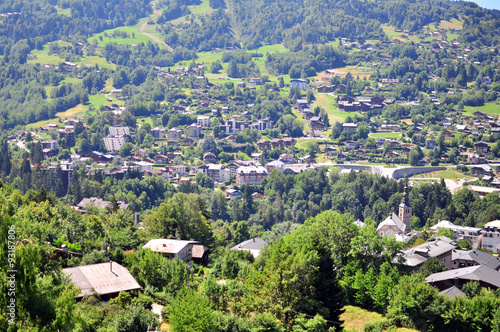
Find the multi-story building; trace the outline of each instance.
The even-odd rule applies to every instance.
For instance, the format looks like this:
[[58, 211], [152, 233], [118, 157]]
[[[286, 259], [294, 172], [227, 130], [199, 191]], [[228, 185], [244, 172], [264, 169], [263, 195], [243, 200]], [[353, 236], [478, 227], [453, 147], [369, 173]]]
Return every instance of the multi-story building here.
[[182, 130], [178, 129], [174, 127], [169, 130], [168, 131], [168, 139], [171, 140], [178, 140], [182, 138], [182, 134], [183, 134]]
[[109, 136], [130, 136], [130, 131], [129, 127], [125, 126], [112, 126], [110, 127], [109, 128]]
[[201, 133], [201, 126], [198, 125], [193, 123], [187, 127], [187, 136], [190, 137], [199, 137]]
[[165, 135], [166, 130], [160, 127], [155, 127], [157, 128], [151, 129], [151, 133], [154, 138], [158, 138], [159, 139], [165, 138], [166, 134]]
[[481, 231], [482, 237], [482, 247], [487, 249], [496, 253], [500, 252], [500, 220], [496, 220], [489, 222], [484, 225]]
[[231, 169], [227, 168], [220, 164], [210, 164], [209, 163], [207, 171], [207, 175], [211, 178], [216, 182], [225, 182], [230, 180], [231, 173]]
[[236, 172], [237, 178], [236, 178], [238, 186], [239, 185], [247, 184], [252, 185], [261, 185], [263, 179], [264, 179], [269, 175], [265, 167], [255, 166], [245, 166], [237, 169]]
[[210, 117], [208, 116], [200, 116], [198, 117], [197, 118], [197, 125], [201, 127], [202, 128], [206, 128], [210, 127]]

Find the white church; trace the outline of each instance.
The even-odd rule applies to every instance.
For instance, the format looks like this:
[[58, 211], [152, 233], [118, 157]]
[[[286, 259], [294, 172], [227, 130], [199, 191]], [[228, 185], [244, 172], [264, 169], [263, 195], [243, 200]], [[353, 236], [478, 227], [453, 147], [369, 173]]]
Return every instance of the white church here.
[[410, 237], [408, 233], [411, 233], [412, 221], [412, 208], [410, 204], [407, 190], [407, 186], [405, 186], [402, 202], [399, 206], [399, 211], [398, 215], [392, 213], [383, 221], [378, 225], [377, 230], [378, 233], [383, 236], [392, 236], [394, 235], [397, 241], [408, 241]]

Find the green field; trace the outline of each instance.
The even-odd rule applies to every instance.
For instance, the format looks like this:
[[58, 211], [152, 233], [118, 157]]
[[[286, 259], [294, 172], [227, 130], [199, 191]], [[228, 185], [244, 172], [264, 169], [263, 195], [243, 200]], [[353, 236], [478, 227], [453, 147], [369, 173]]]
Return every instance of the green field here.
[[[344, 322], [342, 326], [344, 327], [346, 331], [364, 331], [364, 324], [371, 322], [375, 322], [383, 320], [383, 316], [380, 314], [375, 312], [371, 312], [361, 308], [352, 306], [346, 306], [343, 308], [344, 312], [340, 317], [343, 322]], [[416, 330], [409, 329], [405, 328], [398, 328], [393, 331], [400, 332], [416, 332]]]
[[57, 14], [61, 15], [65, 15], [66, 16], [71, 17], [71, 9], [69, 8], [63, 9], [57, 6], [55, 6], [56, 10], [57, 10]]
[[311, 107], [313, 109], [318, 106], [326, 110], [331, 126], [337, 121], [343, 123], [348, 116], [354, 116], [358, 112], [348, 112], [340, 111], [336, 105], [336, 98], [332, 95], [320, 93], [315, 95], [316, 99], [313, 103]]
[[209, 0], [201, 0], [202, 2], [201, 4], [197, 5], [188, 6], [189, 9], [191, 13], [195, 15], [199, 15], [208, 14], [214, 11], [209, 5]]
[[[34, 64], [38, 63], [41, 64], [49, 63], [54, 65], [58, 65], [66, 60], [55, 54], [49, 54], [49, 45], [45, 45], [43, 50], [34, 50], [30, 53], [34, 56], [28, 59], [28, 62]], [[78, 65], [89, 66], [99, 65], [99, 67], [104, 67], [112, 69], [116, 69], [116, 65], [107, 62], [105, 58], [97, 56], [82, 56], [79, 61], [74, 61], [74, 63]], [[72, 44], [65, 42], [57, 42], [58, 45], [63, 46], [68, 46]]]
[[317, 142], [320, 146], [324, 141], [325, 143], [325, 139], [299, 139], [296, 144], [296, 147], [302, 149], [306, 149], [309, 144], [312, 143]]
[[265, 55], [268, 53], [273, 54], [273, 53], [282, 52], [282, 53], [289, 52], [289, 50], [282, 44], [274, 44], [270, 45], [266, 45], [259, 48], [255, 50], [249, 51], [249, 53], [261, 53]]
[[500, 115], [500, 105], [496, 104], [489, 103], [485, 103], [485, 105], [483, 106], [465, 106], [464, 109], [465, 112], [463, 114], [465, 115], [472, 116], [473, 113], [477, 111], [483, 111], [490, 115]]
[[397, 138], [401, 137], [401, 133], [395, 132], [381, 132], [379, 133], [375, 133], [369, 134], [370, 137], [377, 138]]
[[460, 179], [466, 178], [470, 180], [476, 178], [476, 177], [464, 174], [452, 168], [451, 168], [441, 171], [431, 172], [422, 174], [418, 174], [412, 177], [423, 178], [439, 178], [455, 180]]
[[[112, 29], [106, 30], [89, 38], [87, 42], [91, 43], [95, 40], [100, 47], [104, 47], [107, 43], [115, 43], [119, 44], [130, 45], [142, 43], [146, 43], [151, 40], [149, 37], [139, 32], [138, 32], [137, 28], [128, 26], [127, 27], [123, 27]], [[115, 31], [125, 32], [130, 36], [127, 38], [119, 38], [111, 37]], [[105, 34], [109, 35], [106, 38]]]

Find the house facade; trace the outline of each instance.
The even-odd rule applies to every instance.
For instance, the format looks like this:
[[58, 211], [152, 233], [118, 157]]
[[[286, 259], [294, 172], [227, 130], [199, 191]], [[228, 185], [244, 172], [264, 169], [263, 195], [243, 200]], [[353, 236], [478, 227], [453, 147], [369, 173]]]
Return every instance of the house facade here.
[[242, 185], [246, 184], [253, 185], [261, 185], [263, 180], [269, 175], [265, 167], [255, 166], [245, 166], [243, 167], [239, 167], [236, 171], [236, 180], [238, 185]]

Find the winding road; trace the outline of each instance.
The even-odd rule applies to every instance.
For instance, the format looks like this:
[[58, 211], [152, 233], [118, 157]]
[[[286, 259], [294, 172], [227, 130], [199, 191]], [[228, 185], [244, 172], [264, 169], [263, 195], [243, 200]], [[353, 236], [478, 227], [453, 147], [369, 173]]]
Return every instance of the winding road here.
[[144, 32], [143, 31], [146, 27], [148, 23], [156, 18], [160, 13], [160, 11], [155, 9], [156, 4], [153, 4], [154, 15], [145, 20], [145, 21], [138, 30], [138, 32], [142, 34], [147, 36], [154, 41], [164, 46], [165, 46], [168, 51], [173, 52], [173, 49], [163, 41], [156, 37], [151, 35], [151, 34]]

